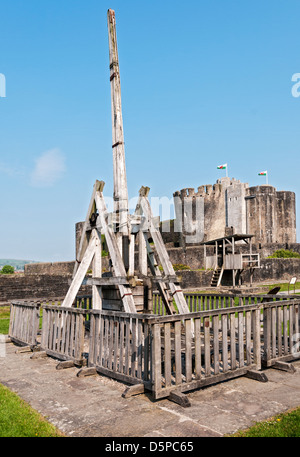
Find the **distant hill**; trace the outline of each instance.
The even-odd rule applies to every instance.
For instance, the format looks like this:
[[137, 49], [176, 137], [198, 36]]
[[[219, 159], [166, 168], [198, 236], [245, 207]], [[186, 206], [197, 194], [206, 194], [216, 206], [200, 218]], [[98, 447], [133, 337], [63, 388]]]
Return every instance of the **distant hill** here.
[[24, 265], [30, 263], [39, 263], [39, 262], [31, 260], [25, 260], [7, 259], [0, 259], [0, 268], [1, 270], [4, 265], [10, 265], [14, 267], [16, 271], [20, 271], [24, 270]]

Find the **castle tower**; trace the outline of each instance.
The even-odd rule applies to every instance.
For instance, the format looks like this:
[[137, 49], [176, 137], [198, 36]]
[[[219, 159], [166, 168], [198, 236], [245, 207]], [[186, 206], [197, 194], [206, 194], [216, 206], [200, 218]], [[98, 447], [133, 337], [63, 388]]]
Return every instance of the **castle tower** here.
[[247, 210], [247, 233], [255, 234], [255, 242], [263, 244], [276, 243], [292, 243], [296, 242], [296, 220], [295, 193], [287, 191], [278, 191], [273, 186], [267, 185], [248, 187], [246, 200]]
[[242, 183], [234, 178], [224, 177], [217, 180], [216, 184], [199, 186], [197, 192], [192, 188], [186, 188], [173, 193], [176, 217], [175, 226], [175, 232], [180, 232], [180, 242], [181, 246], [194, 244], [234, 234], [249, 234], [254, 235], [254, 243], [266, 244], [271, 243], [296, 243], [296, 214], [295, 193], [288, 191], [278, 191], [273, 186], [265, 185], [249, 187], [248, 183]]

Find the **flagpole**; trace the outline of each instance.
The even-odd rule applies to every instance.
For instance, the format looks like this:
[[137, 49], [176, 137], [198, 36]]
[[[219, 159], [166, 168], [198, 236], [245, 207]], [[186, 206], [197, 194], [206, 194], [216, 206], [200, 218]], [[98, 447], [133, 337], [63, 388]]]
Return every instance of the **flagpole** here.
[[268, 171], [266, 171], [266, 183], [268, 186]]

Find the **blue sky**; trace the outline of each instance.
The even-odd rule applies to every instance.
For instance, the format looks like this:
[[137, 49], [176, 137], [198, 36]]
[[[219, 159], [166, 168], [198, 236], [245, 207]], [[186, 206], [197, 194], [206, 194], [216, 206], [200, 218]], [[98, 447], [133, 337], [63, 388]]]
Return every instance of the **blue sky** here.
[[75, 255], [75, 223], [84, 219], [95, 179], [105, 180], [105, 195], [112, 196], [111, 114], [107, 25], [107, 9], [112, 8], [116, 13], [129, 198], [135, 197], [142, 184], [151, 187], [150, 196], [171, 198], [175, 190], [213, 183], [225, 173], [216, 167], [227, 162], [229, 175], [252, 185], [265, 184], [265, 178], [258, 176], [258, 172], [268, 170], [269, 182], [279, 190], [290, 190], [296, 192], [298, 237], [299, 242], [299, 201], [300, 98], [292, 97], [292, 75], [300, 71], [299, 1], [259, 0], [162, 1], [50, 0], [1, 0], [0, 53], [0, 71], [6, 78], [6, 97], [0, 98], [0, 258], [28, 259], [42, 261], [73, 260]]

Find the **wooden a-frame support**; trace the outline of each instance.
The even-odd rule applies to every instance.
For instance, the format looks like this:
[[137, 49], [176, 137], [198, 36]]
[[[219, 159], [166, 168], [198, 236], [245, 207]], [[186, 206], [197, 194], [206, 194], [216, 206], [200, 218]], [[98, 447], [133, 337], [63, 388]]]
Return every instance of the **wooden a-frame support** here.
[[[63, 306], [71, 307], [92, 263], [93, 279], [88, 283], [93, 285], [93, 309], [102, 309], [102, 293], [101, 286], [106, 285], [117, 285], [125, 312], [136, 313], [136, 309], [130, 284], [130, 278], [134, 276], [134, 255], [135, 239], [137, 235], [139, 250], [139, 269], [141, 277], [149, 277], [156, 283], [166, 309], [169, 314], [174, 314], [173, 297], [177, 306], [179, 313], [189, 313], [188, 307], [182, 291], [177, 283], [176, 275], [161, 236], [159, 229], [156, 225], [148, 198], [149, 188], [142, 186], [134, 215], [130, 217], [131, 232], [130, 239], [130, 252], [129, 267], [127, 272], [120, 251], [116, 236], [110, 223], [110, 215], [107, 211], [103, 195], [104, 181], [96, 181], [84, 225], [75, 265], [72, 283], [63, 302]], [[105, 236], [112, 267], [112, 278], [102, 278], [101, 251], [102, 247], [101, 234]], [[150, 236], [154, 243], [159, 260], [164, 272], [163, 276], [156, 261], [154, 251], [149, 242]], [[145, 267], [145, 259], [152, 275], [148, 276], [148, 271]], [[93, 217], [96, 222], [91, 223]]]

